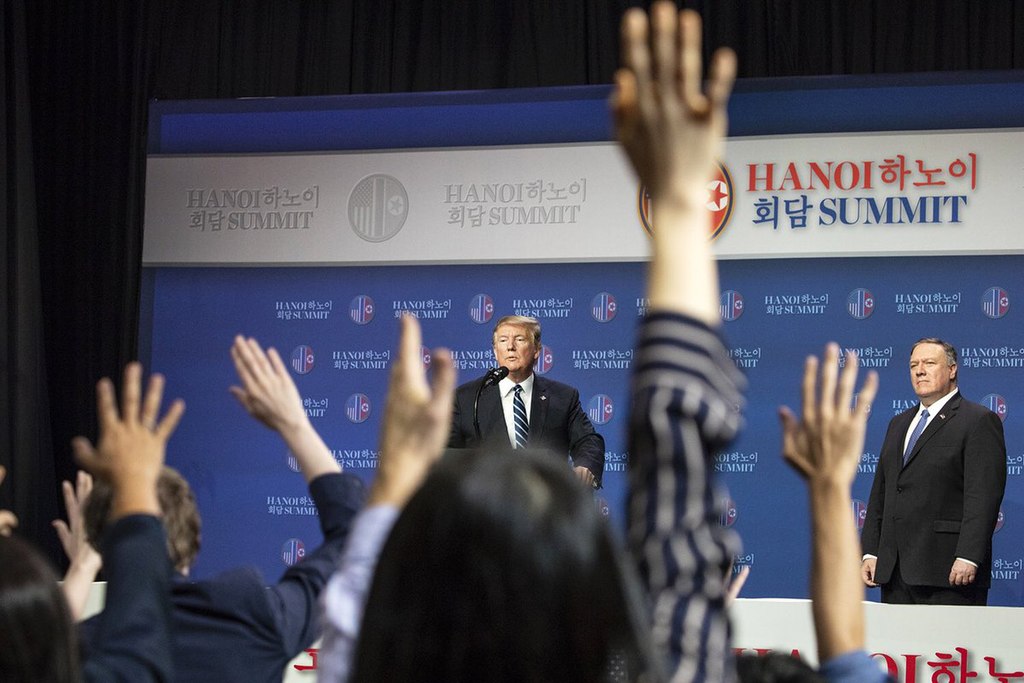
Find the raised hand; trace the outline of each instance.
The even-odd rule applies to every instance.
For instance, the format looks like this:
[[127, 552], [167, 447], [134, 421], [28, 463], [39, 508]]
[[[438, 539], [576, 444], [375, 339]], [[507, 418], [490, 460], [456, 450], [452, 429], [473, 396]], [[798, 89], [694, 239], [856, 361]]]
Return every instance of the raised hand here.
[[92, 490], [94, 480], [87, 472], [78, 471], [74, 487], [69, 481], [62, 482], [62, 491], [68, 518], [67, 522], [61, 519], [53, 520], [52, 525], [57, 533], [64, 551], [69, 560], [83, 562], [95, 566], [98, 572], [101, 562], [99, 554], [87, 541], [82, 511], [86, 500]]
[[230, 391], [250, 415], [268, 427], [278, 432], [296, 459], [307, 482], [325, 474], [340, 472], [340, 468], [306, 414], [297, 388], [287, 368], [274, 347], [264, 351], [255, 339], [237, 336], [231, 348], [231, 355], [242, 386], [230, 386]]
[[428, 384], [421, 352], [422, 337], [418, 321], [409, 315], [400, 319], [401, 328], [398, 355], [392, 369], [381, 432], [379, 470], [371, 492], [371, 501], [403, 505], [421, 483], [431, 465], [440, 457], [449, 436], [456, 375], [449, 351], [442, 349], [435, 350], [432, 356], [433, 383]]
[[76, 621], [83, 616], [91, 586], [102, 566], [102, 556], [88, 541], [83, 516], [83, 508], [93, 486], [93, 478], [87, 473], [79, 470], [74, 487], [69, 481], [62, 482], [62, 490], [69, 521], [58, 519], [52, 522], [70, 564], [61, 586], [73, 616]]
[[126, 366], [123, 375], [122, 404], [119, 412], [112, 382], [106, 377], [97, 383], [97, 409], [99, 421], [99, 439], [94, 449], [85, 437], [74, 438], [72, 445], [79, 464], [95, 476], [110, 483], [112, 489], [111, 520], [130, 514], [141, 513], [159, 515], [160, 510], [156, 495], [156, 483], [164, 462], [166, 444], [184, 412], [184, 402], [179, 399], [174, 401], [162, 419], [158, 420], [165, 378], [158, 374], [151, 376], [144, 396], [141, 390], [142, 365], [134, 361]]
[[682, 313], [713, 326], [720, 322], [718, 307], [719, 289], [716, 267], [708, 237], [707, 186], [726, 131], [726, 104], [735, 77], [736, 63], [734, 52], [722, 48], [713, 55], [707, 89], [701, 87], [701, 20], [693, 11], [677, 12], [674, 3], [661, 1], [652, 6], [650, 23], [642, 10], [628, 10], [622, 21], [622, 55], [624, 67], [617, 71], [611, 105], [620, 143], [651, 197], [651, 216], [653, 220], [652, 254], [647, 290], [651, 310]]
[[857, 356], [852, 353], [847, 354], [844, 368], [840, 376], [838, 369], [839, 348], [834, 342], [826, 346], [820, 373], [820, 392], [818, 385], [818, 359], [812, 355], [806, 359], [802, 384], [802, 415], [799, 421], [788, 407], [781, 407], [779, 413], [783, 430], [783, 454], [787, 462], [805, 478], [812, 482], [825, 479], [849, 487], [854, 479], [863, 449], [867, 419], [878, 388], [878, 373], [870, 372], [861, 388], [856, 405], [852, 405], [858, 367]]
[[229, 387], [231, 392], [248, 413], [268, 427], [279, 432], [297, 428], [309, 420], [303, 409], [301, 398], [286, 366], [275, 349], [270, 347], [265, 353], [255, 338], [237, 336], [231, 348], [231, 356], [242, 385]]
[[712, 57], [707, 90], [702, 91], [701, 21], [698, 13], [687, 10], [678, 13], [673, 2], [656, 2], [651, 9], [651, 22], [642, 10], [630, 9], [622, 21], [622, 58], [625, 65], [615, 73], [615, 89], [611, 103], [619, 139], [640, 178], [655, 199], [671, 196], [704, 206], [707, 183], [726, 130], [726, 105], [736, 73], [736, 55], [727, 48], [718, 49]]

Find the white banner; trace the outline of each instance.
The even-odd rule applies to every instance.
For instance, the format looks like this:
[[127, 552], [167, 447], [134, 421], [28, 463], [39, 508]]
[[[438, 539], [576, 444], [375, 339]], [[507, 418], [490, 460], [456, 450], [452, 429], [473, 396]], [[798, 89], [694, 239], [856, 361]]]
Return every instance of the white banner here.
[[[630, 261], [647, 259], [647, 218], [634, 176], [614, 143], [272, 156], [151, 157], [148, 162], [144, 256], [145, 264], [353, 264], [473, 262]], [[1024, 231], [1014, 229], [1017, 208], [1010, 200], [1024, 185], [1024, 170], [1013, 154], [1024, 145], [1023, 132], [961, 131], [745, 138], [728, 141], [722, 174], [708, 185], [716, 252], [721, 258], [1024, 253]]]

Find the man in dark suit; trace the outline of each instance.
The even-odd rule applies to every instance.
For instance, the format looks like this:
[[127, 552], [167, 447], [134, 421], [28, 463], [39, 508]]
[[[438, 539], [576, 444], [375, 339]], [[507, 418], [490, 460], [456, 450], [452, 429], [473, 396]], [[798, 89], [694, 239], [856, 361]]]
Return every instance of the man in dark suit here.
[[862, 536], [862, 577], [867, 587], [881, 585], [883, 603], [985, 605], [990, 584], [992, 537], [1006, 483], [1006, 455], [1002, 424], [998, 416], [983, 406], [964, 399], [957, 388], [957, 354], [955, 348], [940, 339], [926, 338], [914, 344], [910, 362], [911, 381], [921, 404], [893, 417], [886, 433], [869, 500]]
[[600, 488], [605, 456], [604, 440], [595, 430], [580, 404], [578, 391], [570, 386], [536, 375], [533, 368], [541, 349], [541, 328], [537, 319], [521, 316], [505, 316], [496, 323], [493, 335], [494, 354], [498, 365], [508, 369], [508, 375], [497, 383], [489, 382], [480, 394], [478, 407], [479, 433], [474, 422], [474, 403], [482, 385], [489, 379], [485, 376], [462, 385], [456, 391], [452, 428], [448, 444], [450, 448], [481, 447], [497, 450], [524, 448], [549, 451], [560, 457], [571, 456], [575, 474], [587, 485]]

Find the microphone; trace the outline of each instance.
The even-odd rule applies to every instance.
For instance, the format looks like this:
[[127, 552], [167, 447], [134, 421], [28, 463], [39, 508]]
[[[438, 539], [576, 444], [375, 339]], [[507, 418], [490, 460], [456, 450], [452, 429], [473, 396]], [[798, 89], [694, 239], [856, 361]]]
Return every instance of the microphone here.
[[486, 372], [482, 383], [476, 393], [473, 408], [473, 421], [477, 444], [481, 441], [481, 432], [478, 413], [480, 397], [485, 388], [491, 385], [495, 385], [509, 374], [509, 368], [502, 366], [490, 369]]
[[496, 384], [506, 377], [509, 373], [509, 369], [504, 366], [498, 366], [500, 367], [493, 368], [487, 371], [484, 377], [483, 387], [493, 384]]

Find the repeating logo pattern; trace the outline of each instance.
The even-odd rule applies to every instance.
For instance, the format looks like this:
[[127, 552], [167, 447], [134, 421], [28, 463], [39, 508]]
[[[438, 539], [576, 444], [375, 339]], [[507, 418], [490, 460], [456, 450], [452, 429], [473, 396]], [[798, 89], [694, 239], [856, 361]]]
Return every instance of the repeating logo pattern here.
[[540, 352], [534, 366], [534, 371], [540, 375], [546, 374], [552, 368], [554, 359], [552, 350], [546, 345], [542, 344]]
[[867, 504], [863, 501], [859, 499], [853, 499], [852, 504], [852, 509], [854, 521], [857, 529], [860, 532], [863, 528], [866, 520], [867, 508]]
[[614, 407], [611, 398], [604, 394], [599, 394], [592, 397], [588, 404], [587, 410], [588, 416], [593, 423], [597, 425], [603, 425], [609, 422], [612, 418], [614, 414]]
[[868, 290], [864, 288], [857, 288], [849, 293], [847, 300], [847, 312], [854, 318], [860, 320], [868, 318], [874, 311], [875, 302], [873, 294]]
[[728, 528], [734, 525], [738, 518], [738, 511], [735, 503], [731, 498], [724, 501], [724, 508], [720, 517], [720, 522], [722, 526]]
[[371, 407], [369, 399], [365, 394], [359, 393], [355, 393], [348, 398], [345, 405], [345, 412], [348, 419], [354, 423], [361, 423], [368, 419], [371, 412]]
[[591, 302], [591, 316], [598, 322], [605, 323], [611, 321], [615, 316], [617, 312], [617, 302], [613, 295], [607, 292], [601, 292], [595, 296]]
[[1001, 318], [1006, 315], [1009, 310], [1010, 304], [1008, 292], [1004, 289], [999, 287], [991, 287], [984, 292], [981, 302], [983, 313], [988, 317], [994, 319]]
[[734, 290], [726, 290], [722, 292], [720, 299], [720, 315], [723, 321], [731, 322], [736, 320], [742, 315], [744, 308], [744, 301], [742, 295], [738, 292]]
[[1007, 404], [1003, 396], [994, 393], [990, 393], [983, 397], [980, 404], [984, 405], [999, 416], [1000, 420], [1005, 422], [1007, 414]]
[[481, 293], [474, 296], [469, 305], [469, 316], [476, 324], [483, 324], [488, 322], [492, 319], [494, 312], [494, 306], [493, 299], [487, 294]]
[[287, 566], [291, 566], [303, 559], [305, 555], [305, 549], [304, 544], [300, 539], [294, 538], [289, 538], [283, 545], [281, 551], [281, 559]]
[[313, 370], [315, 361], [315, 355], [311, 346], [305, 345], [299, 345], [292, 351], [291, 358], [291, 365], [294, 371], [301, 375], [307, 374]]
[[358, 295], [350, 302], [349, 309], [349, 315], [352, 321], [360, 325], [364, 325], [369, 323], [374, 319], [375, 308], [373, 299], [366, 295]]

